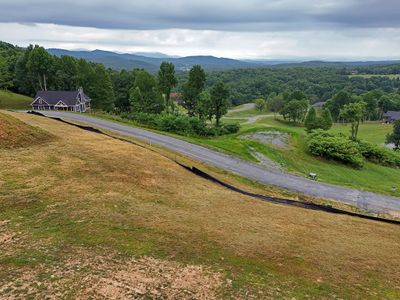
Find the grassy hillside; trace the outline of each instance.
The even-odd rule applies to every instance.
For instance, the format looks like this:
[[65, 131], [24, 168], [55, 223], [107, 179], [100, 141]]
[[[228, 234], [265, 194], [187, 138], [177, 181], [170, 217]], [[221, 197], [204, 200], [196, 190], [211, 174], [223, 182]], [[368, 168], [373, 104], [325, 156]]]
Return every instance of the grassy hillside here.
[[93, 133], [86, 132], [55, 121], [30, 115], [12, 113], [26, 122], [52, 132], [59, 137], [55, 141], [35, 148], [24, 148], [18, 151], [0, 150], [0, 295], [6, 298], [41, 298], [52, 295], [62, 298], [167, 298], [171, 299], [216, 298], [379, 298], [395, 299], [399, 297], [400, 273], [398, 266], [400, 241], [398, 226], [331, 214], [265, 203], [237, 194], [193, 175], [166, 158], [146, 149]]
[[0, 91], [0, 109], [30, 109], [30, 104], [33, 100], [32, 98], [22, 95], [7, 91], [1, 90]]
[[13, 117], [9, 115], [0, 112], [0, 149], [9, 149], [25, 147], [30, 147], [30, 146], [44, 143], [52, 139], [52, 135], [43, 130], [39, 128], [28, 125]]

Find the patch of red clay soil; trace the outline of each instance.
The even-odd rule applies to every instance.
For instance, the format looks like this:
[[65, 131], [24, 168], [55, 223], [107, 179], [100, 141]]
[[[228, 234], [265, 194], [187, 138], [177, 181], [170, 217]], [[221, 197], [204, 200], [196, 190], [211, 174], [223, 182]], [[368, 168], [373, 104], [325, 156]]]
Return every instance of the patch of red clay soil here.
[[132, 259], [120, 267], [119, 270], [111, 270], [102, 276], [93, 276], [90, 281], [95, 282], [85, 294], [93, 296], [94, 298], [115, 299], [142, 299], [140, 298], [152, 299], [217, 299], [216, 291], [226, 283], [221, 274], [211, 272], [200, 266], [183, 266], [175, 262], [146, 257], [139, 259]]

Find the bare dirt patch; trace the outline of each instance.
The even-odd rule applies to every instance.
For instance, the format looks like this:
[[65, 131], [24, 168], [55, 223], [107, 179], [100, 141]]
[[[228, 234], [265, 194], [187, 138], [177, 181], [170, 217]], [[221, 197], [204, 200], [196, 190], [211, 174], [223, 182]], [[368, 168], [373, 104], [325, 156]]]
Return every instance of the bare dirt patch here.
[[222, 274], [214, 272], [204, 266], [184, 265], [173, 261], [151, 258], [153, 257], [131, 258], [122, 257], [115, 253], [104, 255], [97, 255], [83, 249], [71, 249], [71, 255], [55, 265], [40, 265], [33, 268], [26, 268], [12, 277], [6, 282], [1, 282], [0, 293], [0, 299], [17, 299], [21, 296], [29, 296], [36, 299], [57, 299], [71, 297], [75, 299], [211, 299], [217, 299], [219, 289], [223, 287], [229, 288], [230, 284], [225, 280]]
[[270, 130], [272, 131], [260, 131], [255, 133], [242, 135], [238, 138], [247, 139], [248, 139], [260, 142], [265, 144], [269, 144], [279, 148], [288, 148], [289, 146], [290, 141], [290, 137], [288, 133], [283, 132], [274, 130]]

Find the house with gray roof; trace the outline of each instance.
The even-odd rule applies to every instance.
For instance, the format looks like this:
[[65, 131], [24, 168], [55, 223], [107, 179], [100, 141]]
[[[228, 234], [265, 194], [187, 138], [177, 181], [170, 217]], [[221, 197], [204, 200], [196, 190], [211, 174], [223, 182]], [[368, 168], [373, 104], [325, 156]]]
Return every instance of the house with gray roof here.
[[86, 95], [84, 93], [82, 88], [80, 88], [76, 91], [38, 91], [33, 102], [31, 104], [33, 110], [63, 110], [77, 112], [84, 112], [90, 107], [90, 103], [91, 99]]
[[392, 123], [398, 120], [400, 120], [400, 111], [387, 111], [387, 112], [383, 114], [384, 120], [387, 123]]

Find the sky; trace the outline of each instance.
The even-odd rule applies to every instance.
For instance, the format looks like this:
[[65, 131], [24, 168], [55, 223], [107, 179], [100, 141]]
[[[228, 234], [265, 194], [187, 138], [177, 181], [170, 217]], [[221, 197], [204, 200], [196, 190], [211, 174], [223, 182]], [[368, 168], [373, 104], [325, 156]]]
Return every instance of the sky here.
[[89, 50], [99, 49], [120, 52], [160, 52], [172, 55], [186, 56], [191, 55], [209, 55], [245, 59], [313, 59], [336, 60], [367, 60], [400, 59], [400, 0], [157, 0], [0, 0], [0, 40], [21, 46], [32, 44], [38, 44], [48, 48], [60, 48], [72, 50], [82, 49]]

